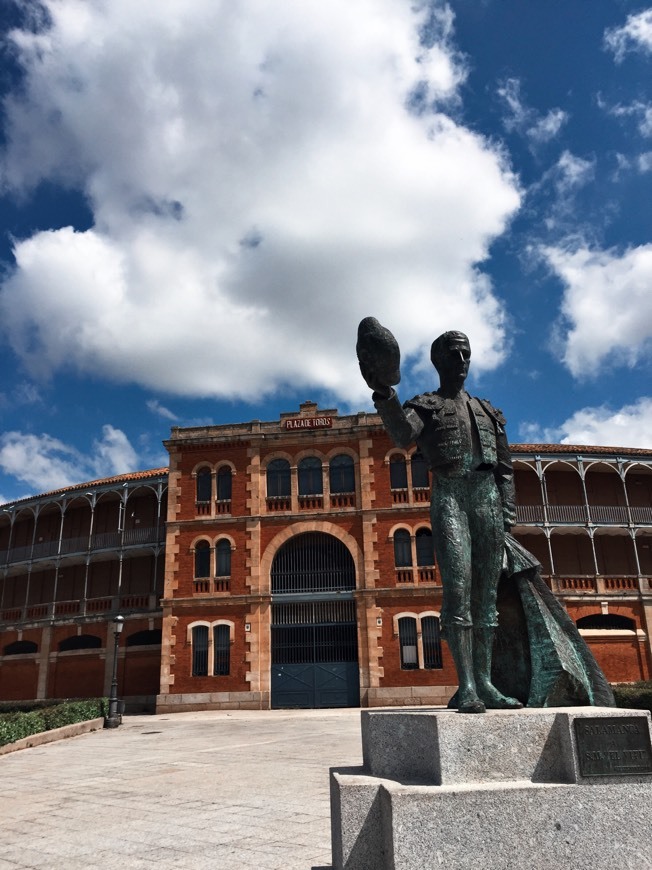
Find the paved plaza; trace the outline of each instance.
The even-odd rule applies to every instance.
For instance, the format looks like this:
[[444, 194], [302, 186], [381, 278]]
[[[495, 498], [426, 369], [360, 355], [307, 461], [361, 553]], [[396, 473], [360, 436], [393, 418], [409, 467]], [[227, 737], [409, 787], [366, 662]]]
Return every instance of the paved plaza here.
[[126, 717], [120, 729], [99, 731], [0, 757], [0, 775], [4, 791], [0, 816], [0, 870], [94, 870], [120, 868], [210, 870], [320, 870], [331, 867], [328, 767], [361, 764], [360, 709], [291, 711], [226, 711]]

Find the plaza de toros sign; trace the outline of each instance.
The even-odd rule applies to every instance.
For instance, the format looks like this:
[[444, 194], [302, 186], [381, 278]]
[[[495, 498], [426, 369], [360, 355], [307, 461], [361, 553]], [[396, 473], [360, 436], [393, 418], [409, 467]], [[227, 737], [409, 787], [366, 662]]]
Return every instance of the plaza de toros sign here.
[[318, 417], [303, 417], [287, 419], [283, 422], [283, 428], [287, 430], [322, 429], [332, 428], [332, 424], [333, 420], [332, 416], [320, 416]]

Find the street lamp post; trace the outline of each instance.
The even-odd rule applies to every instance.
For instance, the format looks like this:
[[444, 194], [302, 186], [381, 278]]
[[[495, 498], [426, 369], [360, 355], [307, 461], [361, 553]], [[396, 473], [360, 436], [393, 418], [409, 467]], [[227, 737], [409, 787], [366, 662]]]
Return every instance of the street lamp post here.
[[118, 658], [119, 638], [124, 626], [124, 616], [118, 615], [113, 619], [114, 633], [114, 648], [113, 671], [108, 714], [105, 718], [105, 728], [117, 728], [121, 723], [122, 717], [118, 710], [118, 699], [117, 695], [118, 681], [117, 677], [118, 671]]

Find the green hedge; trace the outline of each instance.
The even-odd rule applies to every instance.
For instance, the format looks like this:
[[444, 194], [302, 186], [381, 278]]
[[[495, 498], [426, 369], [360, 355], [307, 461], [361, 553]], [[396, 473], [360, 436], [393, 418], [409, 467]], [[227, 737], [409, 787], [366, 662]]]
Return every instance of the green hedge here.
[[627, 684], [619, 684], [612, 686], [617, 707], [639, 709], [652, 711], [652, 681]]
[[46, 706], [24, 712], [19, 711], [0, 713], [0, 746], [8, 744], [37, 733], [54, 729], [67, 725], [85, 721], [108, 715], [108, 698], [67, 701], [51, 706]]

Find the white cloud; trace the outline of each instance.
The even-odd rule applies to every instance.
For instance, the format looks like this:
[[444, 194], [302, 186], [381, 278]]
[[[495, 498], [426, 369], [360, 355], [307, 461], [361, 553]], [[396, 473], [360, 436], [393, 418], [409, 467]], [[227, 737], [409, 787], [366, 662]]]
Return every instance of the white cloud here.
[[617, 62], [621, 62], [628, 51], [638, 51], [648, 54], [652, 53], [652, 8], [628, 16], [625, 24], [620, 27], [609, 28], [605, 32], [604, 41], [607, 48], [613, 51]]
[[178, 421], [179, 417], [166, 407], [161, 405], [159, 401], [155, 399], [151, 399], [146, 401], [146, 406], [148, 410], [164, 419], [172, 421]]
[[[504, 308], [478, 266], [519, 205], [518, 185], [497, 146], [445, 116], [446, 104], [456, 97], [465, 72], [451, 46], [449, 25], [428, 51], [418, 42], [429, 4], [393, 0], [295, 0], [216, 3], [212, 0], [115, 0], [107, 4], [47, 0], [54, 27], [40, 34], [14, 34], [26, 72], [25, 97], [7, 105], [9, 144], [4, 165], [5, 186], [22, 191], [44, 176], [83, 188], [94, 213], [94, 228], [82, 233], [65, 228], [33, 235], [15, 245], [17, 267], [0, 294], [0, 314], [9, 340], [34, 376], [66, 367], [177, 394], [252, 398], [291, 385], [323, 387], [346, 401], [357, 402], [368, 393], [357, 371], [354, 348], [358, 320], [372, 313], [396, 332], [405, 357], [425, 357], [432, 337], [445, 328], [462, 328], [471, 336], [478, 367], [493, 368], [505, 357]], [[408, 99], [417, 87], [439, 111], [411, 113]], [[440, 3], [441, 20], [452, 20], [451, 9]]]
[[504, 103], [507, 111], [503, 121], [507, 130], [517, 132], [529, 138], [533, 145], [540, 145], [552, 140], [558, 135], [562, 127], [568, 120], [568, 113], [559, 108], [550, 109], [545, 115], [526, 105], [522, 97], [520, 80], [512, 77], [504, 81], [497, 90], [498, 95]]
[[48, 434], [34, 435], [11, 430], [0, 435], [0, 469], [5, 473], [28, 485], [35, 494], [61, 488], [92, 479], [122, 474], [139, 468], [139, 460], [125, 433], [108, 424], [103, 426], [101, 438], [94, 441], [91, 452], [84, 454]]
[[652, 243], [628, 249], [622, 253], [611, 250], [592, 250], [587, 247], [568, 249], [561, 247], [549, 247], [543, 250], [543, 255], [565, 285], [562, 307], [562, 318], [559, 324], [559, 340], [563, 362], [575, 377], [597, 375], [603, 365], [624, 365], [633, 366], [648, 354], [652, 337]]
[[620, 104], [610, 106], [601, 100], [600, 105], [605, 111], [614, 116], [620, 118], [626, 118], [633, 117], [638, 125], [639, 131], [644, 137], [652, 137], [652, 103], [648, 103], [638, 100], [626, 105]]
[[595, 161], [579, 157], [566, 150], [561, 155], [551, 174], [555, 185], [561, 193], [567, 193], [584, 185], [594, 178]]
[[615, 410], [606, 406], [584, 408], [576, 412], [557, 428], [546, 428], [536, 424], [528, 423], [520, 427], [520, 436], [528, 443], [556, 443], [580, 445], [633, 447], [647, 449], [652, 448], [652, 397], [643, 397], [634, 403]]
[[568, 114], [564, 111], [560, 109], [553, 109], [539, 119], [528, 129], [527, 134], [533, 140], [538, 143], [548, 142], [557, 136], [562, 126], [568, 119]]
[[643, 173], [652, 171], [652, 151], [648, 151], [638, 155], [637, 160], [637, 166], [640, 172]]

